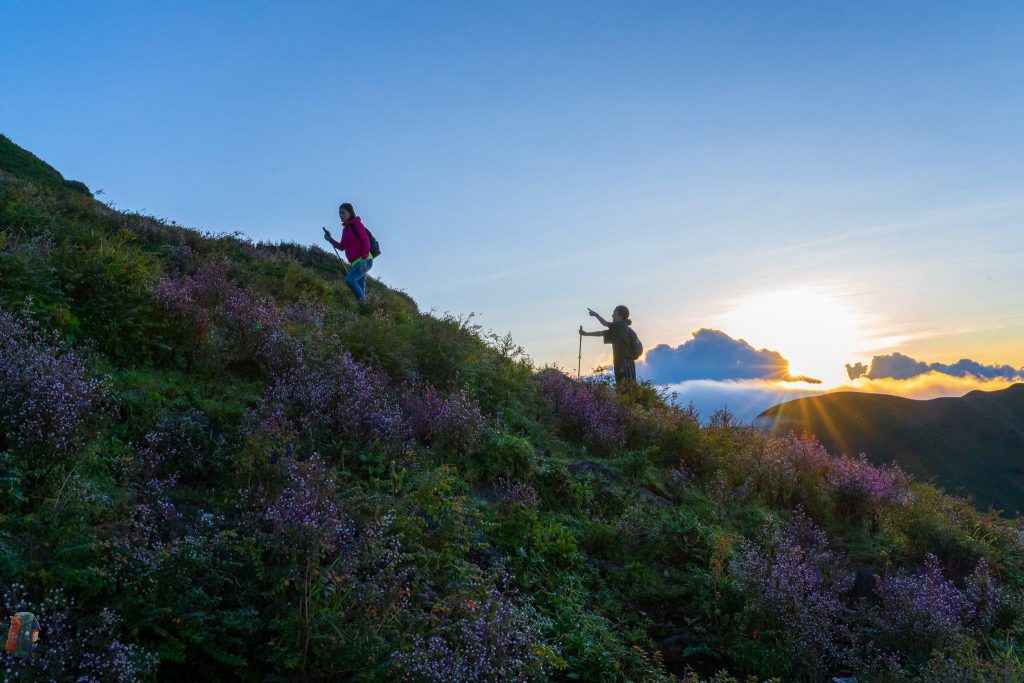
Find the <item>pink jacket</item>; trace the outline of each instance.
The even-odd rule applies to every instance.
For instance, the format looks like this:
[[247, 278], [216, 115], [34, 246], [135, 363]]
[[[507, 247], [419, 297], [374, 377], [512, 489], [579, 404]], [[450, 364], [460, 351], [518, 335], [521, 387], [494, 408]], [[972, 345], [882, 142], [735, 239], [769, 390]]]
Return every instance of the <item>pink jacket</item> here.
[[370, 251], [370, 242], [366, 230], [358, 216], [355, 216], [344, 222], [340, 241], [328, 240], [337, 248], [343, 249], [347, 259], [351, 264], [360, 259], [368, 258]]

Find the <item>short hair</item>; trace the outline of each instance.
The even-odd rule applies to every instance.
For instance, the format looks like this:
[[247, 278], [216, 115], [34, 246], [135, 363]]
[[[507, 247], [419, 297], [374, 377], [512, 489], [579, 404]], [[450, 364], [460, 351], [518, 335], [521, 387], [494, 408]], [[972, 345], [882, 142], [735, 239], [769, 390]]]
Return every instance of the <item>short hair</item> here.
[[352, 216], [356, 215], [353, 205], [347, 202], [343, 203], [339, 206], [339, 212], [342, 210], [346, 210]]

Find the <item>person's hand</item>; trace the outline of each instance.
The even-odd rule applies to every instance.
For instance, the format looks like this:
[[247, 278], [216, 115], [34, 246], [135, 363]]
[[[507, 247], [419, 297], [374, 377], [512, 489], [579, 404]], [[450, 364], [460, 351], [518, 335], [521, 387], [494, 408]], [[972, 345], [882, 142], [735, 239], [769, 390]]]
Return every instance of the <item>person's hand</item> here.
[[588, 314], [593, 317], [598, 317], [598, 314], [592, 309], [588, 309]]
[[581, 337], [584, 333], [584, 331], [582, 325], [579, 328], [579, 334]]
[[323, 227], [324, 236], [325, 240], [329, 240], [328, 241], [332, 239], [331, 233], [325, 228], [327, 227]]

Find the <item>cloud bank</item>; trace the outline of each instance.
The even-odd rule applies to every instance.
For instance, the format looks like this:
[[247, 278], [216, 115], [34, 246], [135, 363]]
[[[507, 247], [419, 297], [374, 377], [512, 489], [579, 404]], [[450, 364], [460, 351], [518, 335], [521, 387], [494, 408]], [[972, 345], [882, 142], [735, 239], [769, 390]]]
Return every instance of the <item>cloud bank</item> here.
[[659, 384], [674, 384], [691, 380], [765, 380], [819, 383], [819, 380], [803, 377], [795, 377], [789, 374], [789, 361], [777, 352], [765, 349], [754, 349], [747, 341], [734, 339], [720, 330], [702, 329], [693, 334], [693, 338], [674, 348], [664, 344], [654, 347], [638, 366], [638, 375]]
[[961, 396], [973, 390], [997, 391], [1024, 379], [1024, 370], [1007, 365], [986, 365], [966, 358], [953, 364], [925, 363], [899, 353], [875, 356], [869, 365], [859, 363], [845, 365], [850, 379], [846, 385], [823, 388], [818, 380], [790, 375], [788, 360], [777, 351], [754, 348], [743, 339], [735, 339], [720, 330], [702, 329], [693, 334], [693, 338], [674, 348], [664, 344], [654, 347], [637, 367], [639, 377], [667, 387], [680, 405], [693, 404], [705, 420], [718, 409], [726, 408], [742, 422], [751, 423], [762, 411], [785, 401], [840, 391], [850, 391], [886, 394], [921, 400], [943, 397]]
[[982, 379], [1024, 380], [1024, 368], [1016, 369], [1008, 365], [985, 365], [969, 359], [963, 359], [953, 364], [932, 363], [928, 364], [897, 352], [889, 355], [874, 356], [869, 367], [860, 362], [846, 365], [847, 372], [851, 380], [866, 378], [871, 380], [888, 379], [905, 380], [925, 375], [932, 372], [960, 378], [974, 377]]
[[684, 406], [692, 402], [703, 419], [707, 419], [715, 410], [726, 408], [742, 422], [749, 423], [766, 409], [786, 401], [838, 391], [853, 391], [894, 395], [919, 400], [963, 395], [973, 390], [994, 391], [1004, 389], [1016, 382], [1002, 378], [986, 379], [973, 376], [958, 377], [936, 371], [930, 371], [907, 379], [882, 378], [873, 380], [862, 376], [845, 385], [825, 390], [767, 380], [730, 381], [692, 380], [670, 385], [668, 389], [675, 394], [675, 402]]

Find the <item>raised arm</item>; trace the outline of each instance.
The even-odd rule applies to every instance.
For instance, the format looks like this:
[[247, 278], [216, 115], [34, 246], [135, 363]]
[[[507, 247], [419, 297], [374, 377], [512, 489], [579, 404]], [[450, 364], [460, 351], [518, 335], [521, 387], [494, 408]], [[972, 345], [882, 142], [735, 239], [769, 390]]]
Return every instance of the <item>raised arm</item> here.
[[589, 314], [597, 319], [600, 323], [606, 327], [610, 327], [610, 323], [605, 320], [602, 316], [592, 309], [588, 309]]

